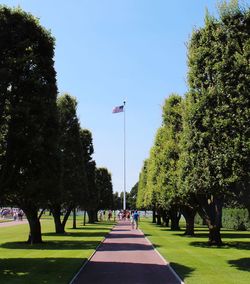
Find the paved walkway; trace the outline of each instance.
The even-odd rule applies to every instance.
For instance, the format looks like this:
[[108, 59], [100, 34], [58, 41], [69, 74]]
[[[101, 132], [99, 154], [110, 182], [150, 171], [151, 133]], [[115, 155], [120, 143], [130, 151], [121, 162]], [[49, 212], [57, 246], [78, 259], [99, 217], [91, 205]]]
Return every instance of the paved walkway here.
[[70, 284], [100, 284], [168, 284], [178, 284], [183, 283], [168, 264], [164, 260], [154, 249], [152, 245], [145, 237], [143, 233], [139, 230], [131, 230], [130, 222], [120, 222], [112, 230], [104, 241], [98, 248], [90, 260], [80, 271]]
[[0, 227], [6, 227], [18, 225], [25, 224], [29, 223], [28, 222], [27, 220], [22, 220], [24, 221], [14, 221], [4, 222], [0, 223]]

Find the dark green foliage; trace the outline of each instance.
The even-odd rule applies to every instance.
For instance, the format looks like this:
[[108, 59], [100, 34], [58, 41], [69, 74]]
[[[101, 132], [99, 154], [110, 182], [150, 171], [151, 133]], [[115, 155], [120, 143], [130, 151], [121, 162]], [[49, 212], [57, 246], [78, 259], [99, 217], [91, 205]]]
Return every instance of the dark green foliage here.
[[111, 209], [113, 206], [113, 189], [112, 184], [111, 175], [106, 168], [97, 168], [96, 171], [96, 178], [95, 182], [99, 197], [99, 209]]
[[247, 209], [237, 208], [232, 208], [234, 209], [229, 208], [225, 208], [224, 210], [223, 208], [222, 227], [224, 228], [238, 230], [245, 230], [249, 228], [250, 228], [250, 223], [249, 219], [248, 210]]
[[84, 194], [84, 189], [86, 192], [86, 180], [85, 159], [83, 147], [83, 142], [81, 138], [80, 131], [80, 127], [76, 111], [77, 105], [76, 99], [67, 94], [59, 97], [58, 100], [59, 126], [60, 124], [60, 139], [59, 146], [61, 155], [62, 169], [62, 198], [67, 202], [71, 202], [78, 205], [78, 202]]
[[[54, 40], [49, 33], [41, 27], [36, 19], [20, 10], [12, 10], [5, 8], [1, 8], [0, 13], [0, 75], [1, 119], [0, 149], [1, 147], [1, 172], [0, 181], [2, 190], [20, 192], [20, 196], [43, 202], [46, 196], [45, 191], [49, 192], [54, 188], [54, 182], [50, 178], [57, 175], [58, 169], [55, 163], [55, 159], [57, 136], [57, 123], [56, 100], [57, 91], [53, 58], [54, 54]], [[10, 194], [7, 201], [12, 202]]]
[[115, 210], [119, 210], [122, 209], [123, 205], [122, 207], [122, 201], [121, 197], [120, 197], [118, 192], [115, 192], [113, 195], [113, 208], [111, 209]]
[[147, 208], [151, 207], [150, 206], [154, 201], [152, 196], [150, 190], [148, 190], [147, 182], [148, 180], [147, 176], [148, 168], [148, 163], [149, 159], [148, 159], [146, 160], [145, 160], [141, 171], [139, 176], [138, 189], [136, 204], [136, 207], [140, 209]]
[[132, 188], [128, 195], [128, 198], [126, 199], [128, 204], [128, 208], [132, 209], [130, 210], [136, 209], [137, 191], [138, 193], [138, 181]]

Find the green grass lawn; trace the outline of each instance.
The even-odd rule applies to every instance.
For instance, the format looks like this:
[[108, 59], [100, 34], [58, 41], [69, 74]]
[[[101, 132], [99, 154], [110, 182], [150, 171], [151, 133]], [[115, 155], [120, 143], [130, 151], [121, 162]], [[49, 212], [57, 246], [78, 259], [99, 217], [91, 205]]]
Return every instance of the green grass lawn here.
[[54, 232], [54, 226], [52, 218], [45, 218], [42, 220], [43, 244], [31, 246], [25, 243], [28, 235], [28, 225], [20, 225], [0, 228], [0, 284], [40, 283], [68, 283], [78, 271], [84, 262], [88, 259], [100, 242], [113, 226], [113, 223], [104, 222], [93, 225], [82, 226], [82, 220], [77, 221], [78, 229], [72, 230], [72, 222], [70, 219], [66, 228], [67, 234], [58, 236]]
[[187, 284], [243, 284], [250, 283], [250, 232], [242, 232], [227, 230], [222, 230], [222, 237], [223, 241], [226, 245], [220, 248], [214, 247], [208, 247], [207, 243], [208, 239], [208, 232], [206, 228], [197, 228], [195, 237], [187, 237], [183, 236], [183, 232], [171, 231], [167, 228], [162, 227], [151, 223], [151, 220], [145, 220], [145, 219], [140, 222], [140, 227], [161, 254], [171, 265], [184, 281]]

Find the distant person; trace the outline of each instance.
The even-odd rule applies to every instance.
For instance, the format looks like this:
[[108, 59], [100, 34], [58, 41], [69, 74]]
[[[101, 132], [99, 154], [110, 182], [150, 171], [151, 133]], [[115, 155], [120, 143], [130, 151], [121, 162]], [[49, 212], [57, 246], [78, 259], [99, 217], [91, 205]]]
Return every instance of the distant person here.
[[23, 216], [24, 214], [22, 210], [20, 209], [19, 208], [18, 215], [18, 220], [22, 221], [23, 220]]
[[112, 216], [112, 212], [113, 211], [109, 210], [108, 215], [108, 221], [111, 221]]
[[122, 212], [120, 210], [118, 214], [119, 221], [123, 220], [122, 219]]
[[103, 212], [104, 211], [100, 210], [99, 217], [100, 221], [103, 221]]
[[135, 223], [133, 215], [134, 215], [134, 211], [131, 211], [130, 219], [131, 223], [132, 230], [133, 228], [134, 230], [134, 225]]
[[136, 209], [133, 215], [133, 219], [137, 230], [138, 228], [139, 214], [137, 210]]

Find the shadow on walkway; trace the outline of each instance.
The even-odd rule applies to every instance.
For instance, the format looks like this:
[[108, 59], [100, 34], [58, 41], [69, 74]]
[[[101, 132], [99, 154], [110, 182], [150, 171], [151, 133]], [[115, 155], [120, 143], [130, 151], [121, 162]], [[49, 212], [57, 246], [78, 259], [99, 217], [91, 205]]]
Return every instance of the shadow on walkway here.
[[81, 278], [79, 278], [72, 283], [77, 284], [83, 283], [94, 284], [133, 284], [137, 283], [144, 284], [176, 284], [181, 282], [177, 280], [170, 270], [169, 266], [165, 265], [132, 263], [112, 262], [99, 262], [91, 261], [85, 268]]

